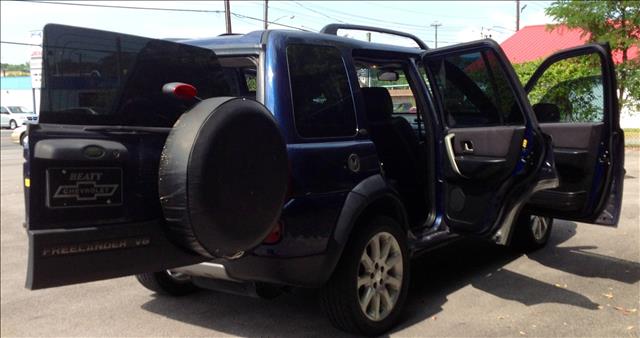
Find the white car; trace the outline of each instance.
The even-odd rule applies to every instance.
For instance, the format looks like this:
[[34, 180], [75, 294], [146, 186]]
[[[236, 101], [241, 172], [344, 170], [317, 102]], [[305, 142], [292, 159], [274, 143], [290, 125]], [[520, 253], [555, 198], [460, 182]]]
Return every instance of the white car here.
[[0, 106], [0, 127], [7, 127], [11, 129], [14, 129], [21, 125], [29, 123], [36, 123], [38, 120], [38, 115], [37, 115], [29, 109], [23, 106], [6, 106], [2, 105], [4, 106]]

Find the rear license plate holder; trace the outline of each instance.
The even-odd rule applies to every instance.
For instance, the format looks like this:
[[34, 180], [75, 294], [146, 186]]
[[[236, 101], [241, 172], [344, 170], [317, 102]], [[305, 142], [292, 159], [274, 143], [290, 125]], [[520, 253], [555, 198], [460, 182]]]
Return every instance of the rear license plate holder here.
[[71, 168], [48, 168], [46, 172], [47, 200], [47, 208], [98, 207], [109, 207], [122, 205], [122, 169], [110, 167], [97, 167]]

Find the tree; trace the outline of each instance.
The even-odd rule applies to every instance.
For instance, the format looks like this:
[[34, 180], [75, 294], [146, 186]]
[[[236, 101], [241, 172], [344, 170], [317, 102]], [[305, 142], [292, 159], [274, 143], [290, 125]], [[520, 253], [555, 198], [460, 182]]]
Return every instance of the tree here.
[[[613, 50], [620, 52], [622, 61], [617, 67], [618, 98], [621, 105], [630, 103], [629, 96], [633, 97], [638, 105], [640, 98], [640, 59], [629, 60], [628, 50], [633, 46], [639, 46], [640, 34], [640, 1], [627, 0], [605, 1], [556, 0], [544, 11], [554, 20], [571, 28], [579, 28], [584, 31], [583, 36], [587, 36], [590, 42], [609, 42]], [[555, 29], [559, 25], [550, 25], [549, 29]]]
[[12, 64], [2, 63], [1, 66], [2, 76], [23, 76], [28, 75], [30, 70], [29, 64], [28, 62], [24, 64]]

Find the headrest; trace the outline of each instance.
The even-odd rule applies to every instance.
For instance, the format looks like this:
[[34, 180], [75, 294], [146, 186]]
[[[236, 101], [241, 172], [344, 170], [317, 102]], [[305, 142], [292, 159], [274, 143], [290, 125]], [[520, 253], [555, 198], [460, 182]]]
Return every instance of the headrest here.
[[383, 87], [365, 87], [361, 89], [365, 103], [367, 119], [371, 122], [377, 122], [390, 119], [393, 111], [393, 105], [391, 97], [388, 90]]

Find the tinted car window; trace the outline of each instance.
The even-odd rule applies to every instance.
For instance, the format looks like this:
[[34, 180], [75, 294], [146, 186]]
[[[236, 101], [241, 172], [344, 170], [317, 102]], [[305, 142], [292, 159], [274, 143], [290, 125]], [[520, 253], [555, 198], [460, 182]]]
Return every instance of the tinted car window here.
[[492, 50], [484, 51], [450, 54], [430, 60], [427, 65], [434, 76], [437, 90], [440, 96], [445, 120], [450, 127], [467, 127], [505, 125], [518, 125], [524, 123], [523, 115], [517, 102], [507, 77], [499, 63], [496, 55]]
[[213, 51], [207, 49], [166, 41], [101, 31], [57, 25], [46, 25], [44, 32], [44, 55], [43, 66], [44, 82], [42, 90], [41, 121], [45, 123], [124, 125], [171, 127], [180, 115], [192, 106], [193, 102], [185, 102], [162, 94], [162, 86], [169, 82], [182, 82], [194, 85], [198, 90], [198, 97], [206, 98], [233, 94], [226, 78]]
[[354, 135], [356, 131], [356, 124], [353, 99], [344, 63], [339, 50], [334, 47], [306, 45], [299, 44], [287, 46], [287, 59], [288, 61], [296, 129], [301, 137], [334, 137]]
[[604, 88], [602, 84], [602, 76], [599, 57], [593, 54], [578, 56], [559, 61], [550, 66], [537, 81], [535, 85], [528, 95], [539, 122], [600, 122], [604, 120]]

